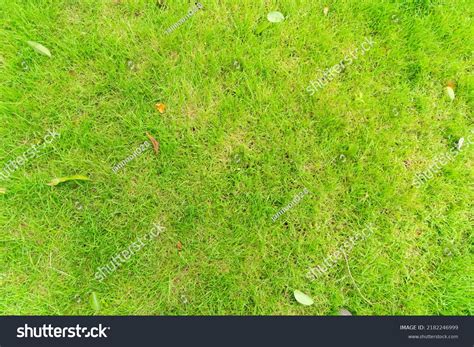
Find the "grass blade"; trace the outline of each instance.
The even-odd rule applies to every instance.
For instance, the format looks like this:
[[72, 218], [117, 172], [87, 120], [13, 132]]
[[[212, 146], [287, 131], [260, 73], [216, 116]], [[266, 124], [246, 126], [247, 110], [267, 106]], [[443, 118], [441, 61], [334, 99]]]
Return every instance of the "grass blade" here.
[[100, 311], [101, 306], [96, 292], [92, 292], [90, 298], [90, 303], [92, 308], [96, 313]]

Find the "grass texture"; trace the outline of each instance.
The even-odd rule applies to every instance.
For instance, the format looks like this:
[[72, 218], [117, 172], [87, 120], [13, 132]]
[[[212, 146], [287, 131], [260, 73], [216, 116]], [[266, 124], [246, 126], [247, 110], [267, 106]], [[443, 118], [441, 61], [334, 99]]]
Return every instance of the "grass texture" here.
[[[61, 134], [0, 183], [6, 194], [0, 194], [0, 313], [6, 315], [332, 315], [342, 307], [358, 315], [472, 315], [474, 310], [472, 290], [473, 172], [474, 141], [472, 51], [473, 1], [288, 0], [276, 1], [202, 0], [203, 7], [169, 33], [164, 32], [196, 6], [187, 1], [0, 0], [0, 169], [39, 143], [51, 129]], [[152, 228], [155, 222], [167, 229], [100, 282], [94, 272]], [[370, 222], [375, 232], [348, 251], [322, 276], [311, 282], [306, 276], [308, 269], [321, 263]], [[309, 85], [370, 37], [376, 43], [312, 96], [306, 91]], [[428, 169], [437, 156], [455, 149], [460, 138], [465, 138], [464, 148], [419, 187], [412, 185], [415, 175]], [[147, 140], [147, 131], [160, 143], [158, 155], [150, 147], [114, 174], [113, 167], [128, 157]], [[293, 290], [300, 290], [315, 300], [312, 306], [302, 306], [293, 298]], [[83, 175], [91, 181], [71, 181], [48, 187], [53, 178]], [[50, 50], [51, 58], [35, 51], [26, 41], [39, 42]], [[282, 23], [269, 23], [266, 14], [278, 10], [286, 17]], [[455, 100], [451, 100], [446, 93], [447, 82], [455, 81]], [[271, 217], [291, 203], [291, 207], [275, 220]], [[163, 114], [154, 107], [157, 102], [167, 105]], [[90, 306], [91, 292], [101, 305]]]

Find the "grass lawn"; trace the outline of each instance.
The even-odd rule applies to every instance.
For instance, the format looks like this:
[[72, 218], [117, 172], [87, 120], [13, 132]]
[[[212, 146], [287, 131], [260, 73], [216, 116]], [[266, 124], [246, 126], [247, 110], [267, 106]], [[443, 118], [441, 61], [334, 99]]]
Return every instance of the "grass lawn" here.
[[[253, 1], [203, 0], [201, 9], [185, 0], [61, 0], [0, 0], [0, 313], [7, 315], [269, 315], [331, 315], [344, 308], [356, 315], [470, 315], [474, 314], [472, 245], [474, 181], [473, 60], [473, 1], [414, 0], [410, 1], [350, 0]], [[51, 179], [80, 174], [90, 179], [48, 185]], [[315, 300], [312, 306], [301, 305], [292, 295], [298, 289]], [[36, 41], [49, 49], [51, 58], [34, 50], [26, 41]], [[267, 13], [279, 10], [286, 17], [281, 23], [268, 22]], [[324, 263], [327, 269], [314, 280], [307, 272]], [[156, 237], [143, 238], [158, 227], [164, 228]], [[147, 133], [160, 143], [156, 154]], [[115, 166], [131, 156], [135, 157], [118, 170]], [[357, 238], [371, 224], [371, 234]], [[366, 40], [373, 42], [364, 52], [361, 47]], [[156, 109], [157, 102], [166, 105], [163, 113]], [[164, 33], [189, 13], [193, 15]], [[322, 80], [326, 68], [334, 73]], [[454, 91], [454, 99], [448, 95], [447, 85]]]

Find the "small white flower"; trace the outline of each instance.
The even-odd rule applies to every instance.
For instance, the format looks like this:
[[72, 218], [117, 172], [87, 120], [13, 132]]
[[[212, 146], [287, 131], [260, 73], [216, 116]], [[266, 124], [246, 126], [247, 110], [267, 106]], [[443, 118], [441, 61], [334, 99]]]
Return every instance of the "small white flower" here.
[[457, 144], [457, 149], [460, 150], [461, 150], [461, 146], [462, 147], [464, 142], [464, 138], [460, 138]]

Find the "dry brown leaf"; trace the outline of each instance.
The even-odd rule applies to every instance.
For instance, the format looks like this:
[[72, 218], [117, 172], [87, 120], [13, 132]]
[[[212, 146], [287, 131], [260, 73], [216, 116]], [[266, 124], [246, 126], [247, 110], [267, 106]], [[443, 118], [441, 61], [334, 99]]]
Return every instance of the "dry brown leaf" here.
[[447, 82], [447, 87], [451, 87], [454, 91], [456, 85], [454, 81], [451, 80]]
[[164, 113], [166, 108], [166, 105], [162, 103], [157, 103], [155, 106], [155, 107], [160, 113]]
[[178, 251], [181, 251], [182, 249], [182, 243], [179, 241], [178, 240], [177, 247]]
[[159, 142], [152, 136], [147, 132], [146, 133], [147, 137], [149, 138], [152, 143], [153, 147], [155, 153], [158, 154], [159, 148]]

